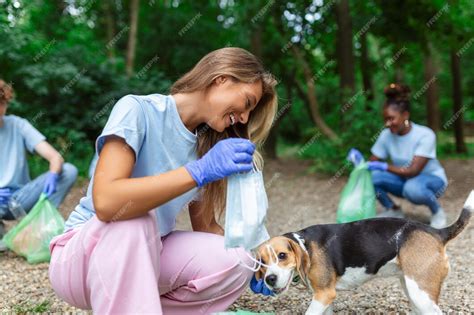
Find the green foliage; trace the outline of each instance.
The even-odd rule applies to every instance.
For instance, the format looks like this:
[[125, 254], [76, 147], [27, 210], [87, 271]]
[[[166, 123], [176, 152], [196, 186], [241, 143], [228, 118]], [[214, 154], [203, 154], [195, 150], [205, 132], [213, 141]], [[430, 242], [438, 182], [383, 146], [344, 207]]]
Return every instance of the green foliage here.
[[[94, 56], [98, 42], [91, 37], [91, 32], [84, 29], [84, 25], [79, 25], [75, 30], [63, 35], [67, 38], [62, 43], [55, 39], [49, 40], [35, 37], [20, 28], [10, 28], [3, 25], [0, 31], [0, 39], [5, 45], [0, 45], [0, 66], [2, 70], [2, 78], [12, 83], [16, 94], [16, 99], [11, 102], [7, 113], [27, 118], [67, 160], [77, 166], [82, 176], [86, 176], [89, 164], [94, 152], [94, 141], [104, 125], [115, 102], [126, 94], [166, 93], [170, 83], [162, 73], [153, 68], [145, 68], [135, 76], [128, 78], [108, 61], [103, 53]], [[32, 178], [48, 170], [48, 164], [38, 156], [32, 156], [29, 162]], [[76, 45], [90, 40], [89, 45]]]
[[[240, 46], [258, 54], [267, 68], [279, 79], [280, 109], [291, 100], [291, 106], [278, 125], [279, 147], [292, 148], [297, 157], [314, 159], [316, 170], [334, 172], [344, 166], [346, 153], [352, 147], [357, 147], [368, 156], [374, 137], [381, 128], [380, 110], [383, 103], [383, 88], [399, 74], [414, 93], [423, 89], [425, 82], [423, 71], [424, 55], [428, 46], [432, 46], [438, 71], [439, 99], [442, 126], [453, 116], [450, 53], [453, 49], [461, 54], [464, 115], [466, 121], [474, 121], [474, 91], [468, 88], [474, 84], [474, 46], [473, 1], [464, 0], [451, 4], [438, 0], [372, 1], [350, 2], [356, 82], [353, 100], [341, 101], [337, 65], [337, 26], [334, 10], [335, 1], [310, 2], [306, 1], [280, 2], [218, 1], [140, 1], [135, 72], [130, 78], [125, 75], [125, 62], [129, 29], [129, 1], [75, 1], [6, 1], [0, 2], [0, 78], [13, 83], [17, 98], [10, 104], [9, 112], [26, 118], [47, 137], [49, 142], [63, 154], [66, 160], [78, 166], [81, 175], [85, 177], [94, 149], [94, 141], [104, 125], [115, 102], [126, 94], [166, 93], [172, 82], [187, 71], [204, 55], [212, 50], [227, 46]], [[334, 142], [321, 135], [311, 118], [307, 99], [295, 86], [296, 81], [306, 88], [302, 70], [290, 49], [297, 44], [305, 56], [315, 78], [316, 92], [322, 118], [341, 140]], [[368, 102], [365, 94], [357, 95], [362, 91], [361, 50], [360, 34], [367, 32], [369, 68], [375, 99]], [[426, 124], [426, 96], [422, 93], [412, 103], [411, 119], [418, 123]], [[33, 177], [47, 170], [47, 164], [36, 156], [29, 160]], [[453, 145], [452, 140], [439, 143], [443, 158], [452, 154]], [[451, 130], [451, 124], [440, 131], [449, 134]], [[347, 110], [340, 110], [350, 103]]]
[[32, 303], [27, 300], [15, 305], [13, 305], [13, 311], [17, 314], [41, 313], [44, 313], [50, 311], [51, 303], [50, 301], [46, 300], [43, 301], [39, 303]]
[[360, 97], [355, 100], [353, 104], [347, 104], [345, 112], [339, 111], [339, 115], [343, 116], [341, 120], [346, 122], [341, 126], [339, 134], [340, 140], [336, 142], [329, 139], [323, 136], [317, 131], [302, 144], [298, 150], [298, 155], [305, 158], [310, 158], [315, 161], [314, 170], [333, 174], [341, 170], [345, 172], [350, 170], [347, 166], [346, 156], [350, 148], [358, 148], [367, 160], [370, 155], [370, 149], [380, 133], [383, 129], [383, 126], [379, 111], [375, 103], [366, 104], [364, 97]]

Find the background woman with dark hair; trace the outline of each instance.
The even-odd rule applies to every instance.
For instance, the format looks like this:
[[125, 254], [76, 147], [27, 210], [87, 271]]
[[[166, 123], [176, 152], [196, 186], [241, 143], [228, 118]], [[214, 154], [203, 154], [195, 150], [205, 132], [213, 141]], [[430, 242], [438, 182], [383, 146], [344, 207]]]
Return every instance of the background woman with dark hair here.
[[[437, 199], [443, 194], [447, 186], [447, 179], [444, 169], [436, 158], [436, 135], [430, 128], [416, 124], [410, 120], [409, 88], [404, 85], [392, 83], [384, 89], [386, 100], [383, 107], [383, 117], [386, 129], [382, 131], [371, 150], [372, 155], [368, 164], [369, 168], [372, 172], [372, 177], [377, 198], [385, 209], [379, 216], [390, 217], [404, 217], [401, 207], [393, 202], [388, 193], [406, 199], [415, 204], [428, 206], [432, 214], [430, 222], [431, 226], [438, 228], [446, 226], [446, 216]], [[391, 160], [390, 164], [386, 161]]]

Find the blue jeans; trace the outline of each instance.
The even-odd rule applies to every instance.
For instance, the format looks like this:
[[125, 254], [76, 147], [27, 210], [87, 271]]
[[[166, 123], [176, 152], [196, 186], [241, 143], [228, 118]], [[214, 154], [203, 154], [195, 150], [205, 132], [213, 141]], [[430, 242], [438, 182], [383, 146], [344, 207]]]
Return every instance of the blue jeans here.
[[407, 179], [386, 171], [372, 171], [372, 178], [377, 198], [384, 207], [390, 209], [395, 205], [388, 195], [390, 193], [396, 196], [404, 198], [415, 204], [428, 206], [433, 214], [437, 213], [440, 206], [437, 200], [444, 192], [447, 186], [442, 179], [435, 175], [421, 174], [411, 178]]
[[[15, 189], [11, 197], [17, 201], [25, 211], [27, 214], [31, 209], [38, 200], [40, 195], [43, 191], [45, 184], [46, 177], [48, 172], [45, 172], [19, 189]], [[69, 163], [64, 163], [59, 177], [56, 191], [48, 198], [57, 209], [73, 185], [77, 178], [78, 171], [76, 167]], [[11, 212], [9, 210], [8, 205], [0, 205], [0, 219], [11, 220], [15, 219]]]

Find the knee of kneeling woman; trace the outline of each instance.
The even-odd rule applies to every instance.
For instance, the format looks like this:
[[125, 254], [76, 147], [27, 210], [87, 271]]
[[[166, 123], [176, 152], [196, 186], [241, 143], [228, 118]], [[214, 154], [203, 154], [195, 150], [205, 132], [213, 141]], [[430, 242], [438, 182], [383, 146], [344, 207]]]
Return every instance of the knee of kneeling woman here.
[[72, 164], [67, 162], [62, 165], [62, 173], [61, 175], [71, 180], [71, 181], [75, 181], [76, 180], [78, 175], [78, 171], [76, 167]]
[[63, 246], [57, 246], [53, 251], [51, 258], [50, 263], [48, 270], [48, 274], [50, 283], [53, 290], [58, 297], [67, 303], [77, 308], [84, 309], [91, 309], [91, 307], [85, 295], [84, 296], [85, 291], [79, 290], [72, 290], [71, 287], [78, 288], [77, 283], [71, 285], [71, 277], [67, 273], [67, 268], [66, 266], [67, 262], [60, 260], [61, 252], [63, 250]]
[[248, 252], [245, 249], [241, 248], [237, 248], [235, 249], [238, 265], [238, 271], [242, 279], [246, 282], [250, 282], [251, 279], [254, 273], [251, 269], [254, 269], [256, 263], [248, 256], [252, 254]]
[[[145, 240], [150, 244], [158, 243], [161, 247], [161, 237], [155, 214], [151, 211], [145, 215], [125, 220], [116, 220], [118, 219], [113, 217], [108, 221], [102, 221], [97, 218], [107, 231], [107, 235], [110, 237], [117, 237], [117, 239], [127, 240], [127, 242], [141, 242]], [[121, 213], [117, 212], [117, 216]]]
[[117, 229], [125, 233], [129, 232], [133, 235], [137, 234], [137, 231], [142, 231], [146, 233], [152, 233], [155, 235], [159, 235], [158, 226], [156, 223], [156, 217], [152, 210], [148, 212], [148, 213], [142, 216], [137, 217], [125, 220], [111, 220], [111, 223], [115, 224]]
[[414, 187], [410, 185], [405, 185], [402, 192], [402, 196], [409, 201], [415, 204], [425, 204], [429, 196], [425, 196], [421, 190], [417, 187]]
[[385, 172], [377, 170], [375, 170], [371, 172], [373, 185], [376, 186], [382, 184], [384, 180], [384, 176], [383, 176]]

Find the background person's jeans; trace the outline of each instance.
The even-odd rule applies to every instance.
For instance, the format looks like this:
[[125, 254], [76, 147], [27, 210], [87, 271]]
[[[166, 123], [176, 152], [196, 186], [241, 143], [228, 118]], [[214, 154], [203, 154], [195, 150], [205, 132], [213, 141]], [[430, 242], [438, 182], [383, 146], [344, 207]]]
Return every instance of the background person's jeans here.
[[[27, 214], [31, 209], [38, 200], [40, 195], [43, 191], [47, 175], [48, 172], [45, 172], [19, 189], [16, 189], [11, 197], [15, 199], [25, 211]], [[57, 208], [59, 206], [73, 185], [77, 178], [78, 171], [76, 167], [69, 163], [63, 163], [61, 174], [59, 176], [56, 191], [48, 198]], [[8, 205], [0, 205], [0, 219], [9, 220], [14, 220], [15, 218], [9, 210]]]
[[444, 192], [447, 187], [442, 179], [435, 175], [421, 174], [411, 178], [407, 179], [387, 171], [380, 171], [372, 171], [372, 178], [376, 195], [380, 203], [387, 209], [393, 208], [394, 204], [390, 197], [387, 194], [390, 193], [396, 196], [404, 198], [415, 204], [428, 206], [433, 214], [437, 212], [440, 206], [437, 200]]

